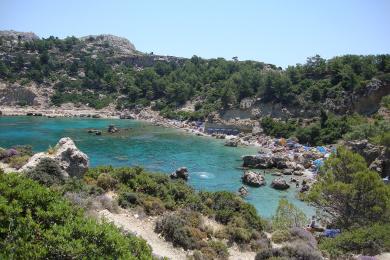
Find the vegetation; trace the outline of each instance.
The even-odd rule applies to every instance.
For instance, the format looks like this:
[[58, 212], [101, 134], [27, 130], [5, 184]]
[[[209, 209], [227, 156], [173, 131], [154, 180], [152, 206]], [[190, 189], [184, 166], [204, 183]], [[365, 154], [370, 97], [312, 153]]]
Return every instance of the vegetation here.
[[292, 204], [287, 201], [289, 200], [284, 199], [280, 199], [279, 204], [275, 214], [272, 219], [272, 228], [276, 230], [287, 230], [291, 228], [298, 227], [305, 227], [308, 222], [308, 218], [307, 217], [301, 210]]
[[147, 214], [154, 215], [160, 215], [167, 211], [175, 211], [175, 213], [166, 215], [158, 225], [156, 230], [161, 233], [169, 240], [176, 244], [185, 248], [196, 249], [201, 249], [204, 245], [204, 241], [200, 241], [207, 236], [206, 231], [198, 220], [191, 224], [183, 223], [183, 219], [188, 219], [190, 215], [195, 220], [199, 213], [213, 218], [220, 223], [226, 225], [226, 229], [220, 235], [231, 242], [235, 242], [239, 244], [249, 244], [258, 238], [264, 226], [264, 221], [258, 216], [254, 207], [244, 201], [238, 196], [232, 193], [226, 192], [196, 192], [182, 180], [171, 180], [167, 175], [161, 174], [152, 174], [145, 171], [141, 167], [127, 168], [98, 167], [90, 170], [85, 177], [85, 182], [90, 185], [96, 185], [106, 190], [114, 190], [119, 193], [119, 204], [123, 207], [134, 207], [138, 206], [143, 208]]
[[18, 145], [11, 148], [7, 149], [0, 148], [0, 162], [3, 162], [9, 164], [9, 166], [16, 169], [20, 169], [29, 159], [32, 155], [32, 147], [27, 145], [23, 146]]
[[[1, 40], [0, 49], [9, 54], [9, 59], [0, 60], [0, 75], [5, 79], [11, 81], [19, 80], [54, 83], [56, 92], [52, 99], [53, 104], [58, 105], [69, 101], [89, 105], [96, 108], [102, 108], [114, 100], [119, 108], [129, 108], [152, 105], [156, 109], [171, 117], [183, 117], [174, 110], [189, 100], [198, 100], [196, 111], [183, 115], [192, 119], [203, 118], [211, 112], [231, 107], [237, 107], [244, 98], [261, 98], [263, 102], [281, 103], [282, 105], [314, 109], [319, 109], [322, 102], [329, 99], [338, 104], [351, 93], [361, 91], [368, 82], [374, 78], [388, 82], [390, 70], [390, 55], [365, 56], [347, 55], [326, 60], [318, 56], [308, 58], [306, 63], [288, 67], [285, 71], [273, 65], [250, 61], [226, 60], [221, 58], [208, 60], [195, 56], [190, 59], [174, 59], [170, 61], [158, 61], [141, 69], [123, 64], [120, 58], [116, 59], [111, 46], [87, 41], [81, 41], [74, 37], [69, 37], [63, 40], [53, 37], [27, 42], [23, 42], [10, 48], [6, 39]], [[26, 56], [26, 51], [32, 54]]]
[[390, 188], [384, 184], [378, 173], [369, 170], [363, 158], [359, 155], [351, 152], [343, 148], [339, 147], [336, 154], [332, 155], [326, 162], [319, 176], [318, 182], [314, 184], [308, 195], [307, 199], [317, 207], [329, 217], [331, 222], [330, 226], [342, 229], [342, 234], [334, 239], [326, 238], [320, 241], [320, 248], [333, 256], [338, 256], [343, 255], [347, 252], [370, 254], [375, 254], [389, 249], [388, 239], [383, 236], [389, 232], [390, 196]]
[[328, 252], [329, 256], [335, 257], [350, 254], [376, 255], [390, 250], [390, 239], [388, 235], [390, 232], [390, 222], [385, 224], [375, 224], [370, 226], [360, 227], [344, 232], [335, 238], [333, 239], [323, 239], [320, 244], [320, 248], [324, 251]]
[[94, 220], [84, 217], [82, 210], [73, 207], [56, 193], [27, 178], [13, 174], [0, 174], [0, 259], [25, 259], [29, 258], [38, 259], [54, 259], [63, 258], [67, 259], [82, 258], [95, 259], [99, 258], [112, 259], [152, 259], [151, 251], [146, 242], [131, 235], [124, 235], [112, 224], [103, 223], [99, 224]]

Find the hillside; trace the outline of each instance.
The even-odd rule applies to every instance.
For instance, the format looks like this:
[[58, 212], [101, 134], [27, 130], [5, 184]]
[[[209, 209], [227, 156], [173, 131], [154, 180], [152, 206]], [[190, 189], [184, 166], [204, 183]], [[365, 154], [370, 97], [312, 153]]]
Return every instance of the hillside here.
[[[221, 58], [213, 59], [205, 59], [195, 56], [189, 59], [170, 56], [161, 56], [139, 52], [129, 40], [110, 35], [87, 36], [82, 38], [68, 37], [64, 39], [53, 37], [41, 39], [32, 33], [22, 33], [11, 31], [1, 31], [0, 36], [0, 106], [17, 107], [37, 107], [50, 108], [66, 104], [80, 108], [90, 107], [96, 109], [109, 108], [113, 111], [118, 111], [151, 108], [167, 118], [183, 120], [205, 120], [216, 123], [241, 125], [245, 124], [251, 128], [260, 122], [266, 134], [281, 137], [297, 137], [301, 142], [314, 144], [333, 143], [352, 130], [353, 126], [373, 122], [365, 117], [374, 115], [374, 120], [388, 119], [389, 109], [384, 106], [380, 107], [382, 98], [390, 94], [390, 54], [365, 56], [347, 55], [326, 60], [318, 56], [308, 58], [306, 63], [282, 69], [274, 65], [253, 61], [239, 61], [236, 56], [230, 61]], [[351, 116], [355, 113], [363, 115], [363, 117]], [[380, 132], [388, 128], [388, 124]]]

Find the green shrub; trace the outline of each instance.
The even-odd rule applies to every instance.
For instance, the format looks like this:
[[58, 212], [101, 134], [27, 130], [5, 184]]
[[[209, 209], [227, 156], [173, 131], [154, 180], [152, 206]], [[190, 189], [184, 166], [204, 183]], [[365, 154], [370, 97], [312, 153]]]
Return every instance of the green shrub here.
[[61, 198], [58, 194], [40, 185], [34, 181], [16, 174], [2, 174], [0, 178], [0, 259], [25, 259], [29, 258], [36, 259], [96, 259], [100, 258], [109, 259], [152, 259], [151, 251], [146, 242], [131, 235], [123, 235], [114, 225], [105, 223], [99, 224], [94, 220], [85, 218], [81, 210], [73, 208], [70, 203]]
[[281, 248], [272, 248], [262, 250], [256, 255], [255, 260], [262, 260], [281, 259], [312, 260], [319, 260], [323, 259], [320, 252], [316, 251], [305, 243], [299, 242], [295, 242], [297, 243], [292, 243]]
[[42, 158], [35, 168], [27, 172], [27, 176], [32, 179], [37, 181], [41, 184], [48, 186], [50, 186], [56, 184], [60, 184], [64, 183], [64, 177], [61, 169], [56, 161], [50, 158]]
[[348, 253], [370, 255], [374, 255], [378, 254], [382, 252], [388, 252], [390, 249], [390, 223], [382, 224], [377, 223], [371, 226], [365, 227], [356, 228], [349, 231], [345, 230], [339, 235], [335, 238], [323, 238], [319, 244], [319, 248], [334, 257], [342, 256]]
[[196, 241], [194, 237], [192, 237], [184, 219], [180, 216], [176, 214], [167, 214], [158, 221], [156, 223], [155, 231], [163, 236], [166, 240], [171, 241], [174, 245], [183, 247], [185, 249], [196, 249]]
[[280, 199], [279, 202], [278, 207], [275, 214], [272, 218], [272, 228], [275, 230], [286, 230], [290, 228], [297, 227], [303, 227], [307, 224], [308, 220], [304, 212], [292, 204], [287, 201], [289, 200], [284, 199]]
[[272, 241], [275, 243], [280, 243], [288, 241], [291, 239], [291, 234], [289, 230], [276, 230], [276, 231], [272, 233]]
[[30, 157], [29, 155], [25, 155], [21, 156], [17, 155], [19, 156], [14, 156], [9, 158], [8, 161], [9, 166], [16, 169], [20, 169], [21, 167], [27, 163]]
[[97, 179], [97, 186], [101, 188], [106, 191], [110, 190], [114, 190], [116, 187], [118, 183], [118, 181], [114, 178], [112, 177], [108, 174], [100, 174], [98, 178]]
[[390, 109], [390, 95], [386, 95], [388, 96], [383, 96], [381, 101], [381, 105], [387, 108], [388, 109]]
[[120, 206], [125, 208], [132, 207], [139, 204], [140, 202], [140, 201], [137, 194], [132, 192], [124, 192], [119, 195], [118, 202]]

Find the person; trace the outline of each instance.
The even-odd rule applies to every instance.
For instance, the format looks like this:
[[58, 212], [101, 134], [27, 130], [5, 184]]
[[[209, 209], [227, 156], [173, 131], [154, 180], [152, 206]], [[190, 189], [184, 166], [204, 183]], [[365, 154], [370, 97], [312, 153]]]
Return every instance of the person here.
[[310, 225], [311, 228], [315, 228], [316, 226], [316, 221], [315, 216], [312, 216], [311, 222]]
[[296, 188], [299, 188], [299, 182], [296, 182]]

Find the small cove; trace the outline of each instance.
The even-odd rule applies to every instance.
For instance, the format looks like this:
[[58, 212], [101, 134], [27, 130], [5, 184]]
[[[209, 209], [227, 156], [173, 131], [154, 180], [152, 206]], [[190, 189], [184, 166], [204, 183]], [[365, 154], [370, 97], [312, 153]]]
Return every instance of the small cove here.
[[[132, 166], [139, 165], [151, 171], [169, 173], [181, 166], [185, 166], [189, 169], [190, 175], [189, 184], [197, 190], [217, 191], [224, 190], [236, 192], [241, 185], [240, 177], [243, 171], [237, 168], [242, 164], [241, 155], [256, 153], [257, 149], [253, 147], [227, 147], [223, 145], [224, 141], [208, 137], [198, 137], [183, 131], [155, 126], [149, 123], [140, 121], [111, 119], [57, 118], [35, 117], [0, 117], [0, 147], [9, 147], [15, 145], [30, 144], [35, 152], [47, 150], [49, 146], [54, 146], [61, 137], [67, 136], [73, 139], [78, 147], [90, 157], [91, 166], [105, 165], [122, 166]], [[295, 187], [291, 187], [288, 191], [279, 191], [272, 189], [269, 185], [274, 177], [266, 173], [267, 186], [259, 188], [249, 188], [250, 193], [246, 200], [255, 206], [261, 216], [269, 217], [274, 214], [280, 198], [286, 198], [304, 211], [308, 216], [313, 213], [313, 209], [295, 198]], [[120, 128], [127, 128], [119, 134], [106, 134], [108, 124], [113, 124]], [[103, 134], [99, 136], [87, 133], [87, 129], [92, 128], [102, 130]]]

